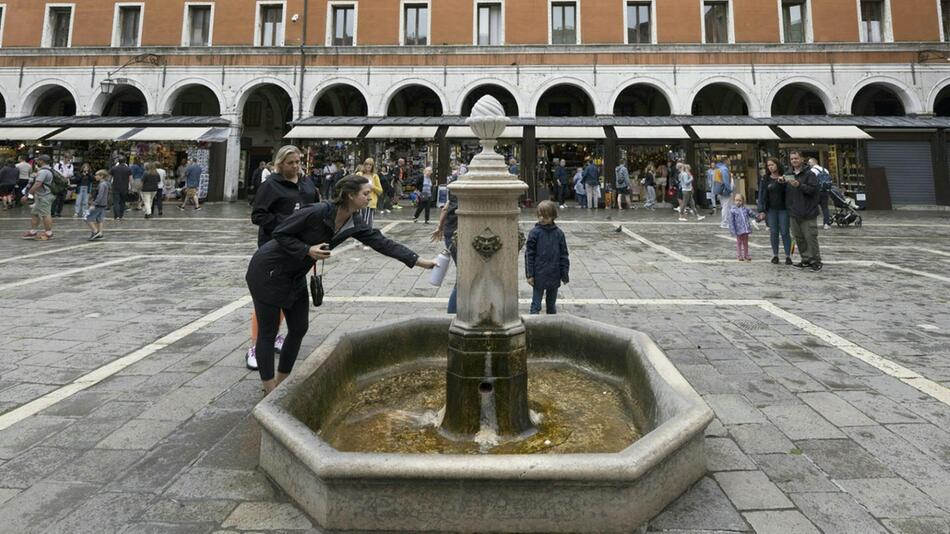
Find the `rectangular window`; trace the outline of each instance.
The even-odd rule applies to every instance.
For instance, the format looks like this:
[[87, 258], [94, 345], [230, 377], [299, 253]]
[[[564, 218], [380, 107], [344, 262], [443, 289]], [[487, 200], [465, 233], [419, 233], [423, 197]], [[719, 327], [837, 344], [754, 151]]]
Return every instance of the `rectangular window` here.
[[627, 32], [627, 43], [632, 44], [637, 44], [652, 43], [651, 26], [651, 2], [627, 2], [626, 6]]
[[404, 44], [409, 45], [428, 45], [428, 16], [428, 5], [424, 4], [406, 4], [404, 10], [405, 33], [404, 34]]
[[351, 5], [349, 6], [337, 6], [332, 8], [333, 24], [333, 30], [332, 46], [353, 46], [355, 43], [355, 7]]
[[283, 46], [284, 25], [283, 20], [283, 14], [284, 10], [283, 5], [277, 4], [260, 4], [258, 36], [259, 35], [258, 46]]
[[212, 5], [192, 5], [188, 7], [188, 29], [186, 42], [188, 46], [211, 46]]
[[861, 31], [863, 42], [874, 43], [884, 42], [884, 0], [861, 0]]
[[4, 30], [5, 20], [4, 16], [6, 12], [5, 8], [5, 4], [0, 4], [0, 46], [2, 46], [3, 30]]
[[118, 6], [118, 46], [123, 47], [135, 47], [140, 46], [139, 40], [142, 6]]
[[728, 2], [722, 1], [704, 1], [703, 10], [705, 37], [705, 43], [717, 44], [729, 42], [729, 37]]
[[551, 44], [577, 44], [577, 7], [575, 2], [555, 2], [551, 4]]
[[502, 44], [502, 8], [501, 4], [495, 3], [479, 3], [477, 6], [477, 44], [482, 45], [498, 45]]
[[70, 43], [70, 35], [72, 12], [72, 7], [58, 6], [49, 8], [48, 18], [49, 22], [49, 37], [48, 46], [57, 47], [68, 47]]
[[943, 0], [941, 3], [941, 13], [943, 28], [944, 42], [950, 42], [950, 0]]
[[783, 22], [784, 42], [789, 43], [804, 43], [807, 41], [806, 32], [806, 4], [805, 0], [783, 0], [782, 9]]

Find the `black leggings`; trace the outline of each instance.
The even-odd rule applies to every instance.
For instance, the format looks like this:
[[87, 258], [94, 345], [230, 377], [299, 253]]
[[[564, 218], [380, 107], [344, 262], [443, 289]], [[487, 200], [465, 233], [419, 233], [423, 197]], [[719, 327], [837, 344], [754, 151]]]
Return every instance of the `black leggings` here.
[[431, 199], [419, 199], [417, 207], [414, 215], [414, 219], [418, 219], [420, 213], [425, 212], [425, 222], [429, 222], [430, 216], [430, 207]]
[[272, 380], [275, 376], [274, 365], [274, 345], [280, 323], [280, 312], [283, 311], [288, 331], [281, 351], [278, 371], [288, 375], [292, 370], [300, 349], [300, 346], [309, 326], [309, 296], [303, 292], [295, 301], [292, 307], [284, 308], [264, 303], [254, 298], [254, 306], [258, 322], [258, 335], [256, 341], [256, 354], [259, 371], [262, 381]]

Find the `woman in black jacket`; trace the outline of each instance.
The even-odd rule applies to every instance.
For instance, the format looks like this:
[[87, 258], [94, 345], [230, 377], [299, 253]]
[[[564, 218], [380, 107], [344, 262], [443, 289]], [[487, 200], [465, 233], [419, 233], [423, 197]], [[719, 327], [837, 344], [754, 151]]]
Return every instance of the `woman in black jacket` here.
[[[300, 179], [301, 151], [291, 144], [279, 149], [274, 157], [275, 171], [258, 187], [251, 216], [252, 223], [259, 226], [258, 247], [270, 241], [273, 230], [296, 211], [315, 202], [317, 197], [316, 187], [308, 180]], [[256, 314], [252, 312], [251, 323], [250, 345], [245, 358], [246, 367], [250, 370], [258, 370], [256, 340], [258, 336], [258, 323]], [[285, 337], [277, 335], [274, 342], [276, 350], [281, 351]]]
[[[434, 267], [435, 261], [422, 259], [410, 249], [383, 236], [379, 230], [370, 228], [357, 213], [369, 205], [372, 187], [364, 176], [350, 175], [337, 182], [333, 202], [323, 202], [298, 211], [276, 228], [273, 233], [273, 239], [261, 246], [251, 259], [246, 276], [259, 324], [257, 340], [259, 369], [265, 392], [269, 393], [287, 377], [292, 369], [303, 338], [308, 328], [310, 306], [306, 276], [316, 261], [330, 257], [332, 249], [352, 237], [382, 254], [397, 259], [409, 267], [417, 266], [427, 269]], [[280, 356], [280, 360], [275, 379], [273, 347], [279, 326], [281, 312], [286, 319], [288, 331]]]
[[759, 219], [766, 221], [770, 232], [770, 242], [773, 254], [771, 262], [775, 264], [779, 264], [779, 240], [780, 236], [784, 248], [786, 265], [792, 265], [791, 254], [791, 240], [789, 228], [789, 216], [786, 206], [786, 192], [787, 188], [781, 163], [775, 157], [768, 157], [766, 165], [767, 174], [760, 177], [758, 185], [757, 208]]

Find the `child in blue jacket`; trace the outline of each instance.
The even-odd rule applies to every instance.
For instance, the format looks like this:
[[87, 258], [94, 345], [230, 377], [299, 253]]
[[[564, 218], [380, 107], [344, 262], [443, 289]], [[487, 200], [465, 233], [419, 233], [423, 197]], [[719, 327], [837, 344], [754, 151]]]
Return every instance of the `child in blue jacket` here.
[[558, 213], [557, 204], [546, 199], [538, 204], [538, 222], [528, 235], [525, 250], [526, 281], [533, 287], [533, 294], [530, 314], [540, 314], [542, 296], [546, 295], [546, 314], [556, 314], [556, 302], [559, 285], [569, 283], [569, 254], [564, 234], [554, 223]]

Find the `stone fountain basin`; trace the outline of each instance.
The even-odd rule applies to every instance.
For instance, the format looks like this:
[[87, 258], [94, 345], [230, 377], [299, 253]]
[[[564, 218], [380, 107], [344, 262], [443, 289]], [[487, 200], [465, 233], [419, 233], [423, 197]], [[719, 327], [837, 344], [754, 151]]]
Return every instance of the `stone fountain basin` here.
[[446, 354], [451, 316], [421, 317], [382, 325], [328, 340], [300, 365], [286, 382], [257, 405], [253, 413], [261, 428], [260, 464], [263, 470], [326, 530], [580, 532], [627, 532], [650, 520], [706, 473], [703, 434], [714, 414], [650, 338], [642, 333], [566, 315], [525, 317], [528, 362], [557, 359], [619, 379], [642, 409], [646, 419], [642, 437], [618, 453], [513, 455], [391, 454], [341, 452], [328, 445], [310, 428], [319, 428], [334, 406], [353, 392], [359, 379], [409, 364], [425, 355]]

